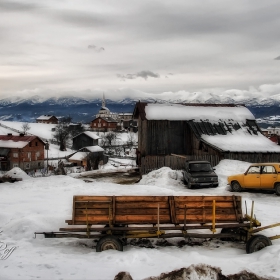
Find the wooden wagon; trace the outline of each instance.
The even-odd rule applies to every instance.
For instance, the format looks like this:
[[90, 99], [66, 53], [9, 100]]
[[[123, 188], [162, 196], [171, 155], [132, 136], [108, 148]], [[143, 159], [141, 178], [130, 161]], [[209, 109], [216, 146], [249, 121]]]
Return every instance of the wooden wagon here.
[[[225, 240], [236, 240], [246, 242], [246, 250], [248, 254], [259, 250], [267, 246], [271, 245], [271, 239], [280, 238], [280, 236], [275, 236], [269, 238], [263, 235], [254, 235], [267, 227], [260, 228], [261, 224], [253, 217], [253, 202], [250, 215], [247, 214], [247, 206], [245, 215], [242, 214], [242, 196], [231, 196], [73, 196], [73, 204], [72, 219], [65, 222], [72, 227], [60, 228], [58, 232], [36, 232], [35, 235], [42, 234], [47, 238], [60, 238], [69, 237], [98, 239], [96, 250], [98, 252], [109, 249], [114, 249], [122, 251], [124, 242], [127, 238], [169, 238], [174, 237], [193, 238], [219, 238]], [[280, 224], [274, 224], [268, 227], [275, 227]], [[199, 234], [198, 230], [205, 230]], [[211, 232], [205, 233], [208, 228]], [[196, 230], [196, 232], [191, 232], [191, 230]]]

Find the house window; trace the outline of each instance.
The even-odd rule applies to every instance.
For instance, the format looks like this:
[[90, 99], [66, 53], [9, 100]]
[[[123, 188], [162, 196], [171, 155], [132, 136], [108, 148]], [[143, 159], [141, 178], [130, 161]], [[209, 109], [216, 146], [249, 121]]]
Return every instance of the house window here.
[[18, 158], [18, 153], [14, 152], [16, 153], [13, 153], [13, 157], [16, 158]]
[[38, 162], [38, 167], [41, 167], [41, 162]]
[[103, 127], [104, 126], [107, 124], [103, 123]]
[[30, 164], [28, 163], [26, 163], [25, 168], [28, 169], [30, 168]]
[[27, 155], [28, 158], [31, 159], [31, 152], [28, 152]]
[[38, 142], [35, 142], [35, 146], [38, 146]]
[[32, 145], [31, 141], [29, 144], [29, 147], [33, 146]]
[[36, 161], [38, 158], [39, 156], [40, 158], [40, 151], [37, 151], [35, 155], [36, 157]]
[[96, 123], [94, 123], [94, 126], [96, 126]]
[[13, 164], [13, 167], [18, 167], [18, 164]]

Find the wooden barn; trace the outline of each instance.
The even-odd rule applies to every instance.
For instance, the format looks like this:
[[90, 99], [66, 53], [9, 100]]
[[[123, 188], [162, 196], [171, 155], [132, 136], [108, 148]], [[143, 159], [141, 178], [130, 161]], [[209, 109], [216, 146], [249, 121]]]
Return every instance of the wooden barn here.
[[98, 139], [100, 139], [100, 138], [95, 132], [89, 131], [85, 131], [76, 136], [72, 138], [73, 142], [72, 149], [77, 150], [89, 146], [93, 146], [98, 145]]
[[252, 162], [276, 162], [280, 161], [280, 147], [265, 137], [258, 126], [254, 116], [244, 105], [224, 104], [166, 104], [137, 102], [135, 106], [134, 111], [134, 119], [138, 119], [138, 161], [142, 175], [154, 170], [166, 166], [176, 169], [182, 169], [186, 159], [208, 160], [215, 166], [223, 159], [231, 159]]

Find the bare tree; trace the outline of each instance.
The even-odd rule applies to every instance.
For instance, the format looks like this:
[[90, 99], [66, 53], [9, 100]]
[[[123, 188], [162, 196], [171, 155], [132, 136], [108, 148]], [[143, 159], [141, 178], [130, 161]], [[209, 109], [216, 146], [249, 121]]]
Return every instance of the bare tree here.
[[136, 145], [136, 141], [135, 134], [130, 132], [129, 134], [128, 132], [128, 136], [127, 139], [126, 144], [130, 150], [131, 150], [134, 145]]
[[57, 143], [60, 147], [61, 152], [66, 150], [66, 143], [70, 136], [70, 134], [69, 125], [71, 121], [71, 117], [65, 117], [67, 118], [62, 118], [59, 123], [56, 127], [55, 133], [53, 135]]
[[27, 134], [25, 133], [32, 128], [30, 126], [29, 123], [23, 123], [21, 128], [22, 128], [24, 134]]

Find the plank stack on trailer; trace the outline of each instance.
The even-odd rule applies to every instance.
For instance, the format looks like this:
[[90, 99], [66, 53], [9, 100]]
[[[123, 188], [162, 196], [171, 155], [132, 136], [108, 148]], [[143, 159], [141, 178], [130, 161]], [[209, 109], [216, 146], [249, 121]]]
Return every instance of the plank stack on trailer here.
[[65, 220], [70, 225], [84, 225], [119, 224], [123, 225], [134, 224], [182, 224], [203, 224], [213, 222], [213, 202], [215, 202], [215, 223], [225, 223], [242, 222], [241, 196], [73, 196], [73, 207], [72, 220]]

